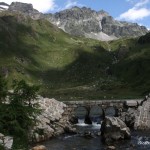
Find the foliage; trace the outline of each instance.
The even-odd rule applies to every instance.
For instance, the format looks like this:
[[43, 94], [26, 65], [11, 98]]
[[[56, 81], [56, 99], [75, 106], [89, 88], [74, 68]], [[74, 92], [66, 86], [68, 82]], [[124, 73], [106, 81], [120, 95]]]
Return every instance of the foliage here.
[[0, 104], [5, 101], [7, 94], [7, 90], [8, 92], [7, 87], [7, 82], [3, 79], [1, 75], [0, 76]]
[[149, 44], [150, 42], [150, 33], [148, 33], [145, 35], [140, 37], [138, 41], [139, 44]]
[[37, 99], [37, 93], [39, 89], [39, 87], [35, 86], [31, 86], [26, 83], [26, 82], [22, 80], [20, 81], [14, 81], [12, 86], [13, 88], [13, 92], [9, 93], [8, 94], [9, 99], [9, 103], [1, 103], [0, 106], [0, 132], [11, 135], [14, 137], [27, 142], [28, 137], [28, 133], [31, 128], [35, 125], [36, 121], [36, 117], [40, 112], [40, 111]]
[[0, 146], [0, 150], [5, 150], [5, 149], [1, 144]]

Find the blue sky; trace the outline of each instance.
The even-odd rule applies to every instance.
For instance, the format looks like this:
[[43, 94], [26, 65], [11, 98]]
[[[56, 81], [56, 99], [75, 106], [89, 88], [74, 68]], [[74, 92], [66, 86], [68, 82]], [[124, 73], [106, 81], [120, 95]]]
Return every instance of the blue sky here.
[[[146, 26], [148, 28], [150, 28], [150, 0], [15, 0], [13, 1], [18, 1], [28, 3], [32, 3], [34, 7], [35, 8], [42, 12], [48, 12], [53, 13], [61, 10], [70, 8], [74, 6], [78, 6], [80, 7], [85, 6], [98, 11], [102, 9], [106, 11], [117, 20], [122, 20], [132, 22], [137, 22], [138, 24]], [[13, 0], [3, 0], [5, 2], [10, 4]]]

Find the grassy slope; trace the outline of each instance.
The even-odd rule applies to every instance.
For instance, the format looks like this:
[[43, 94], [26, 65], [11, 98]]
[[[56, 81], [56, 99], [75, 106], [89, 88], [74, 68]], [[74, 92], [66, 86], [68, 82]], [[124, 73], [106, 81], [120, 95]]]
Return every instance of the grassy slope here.
[[[136, 44], [136, 40], [120, 40], [108, 43], [98, 41], [89, 39], [73, 37], [65, 33], [45, 20], [40, 20], [34, 21], [31, 19], [20, 14], [10, 14], [7, 12], [6, 14], [2, 13], [0, 15], [0, 67], [3, 73], [8, 74], [8, 80], [15, 79], [24, 79], [31, 83], [41, 85], [41, 93], [46, 96], [53, 97], [61, 100], [82, 99], [101, 99], [105, 97], [108, 98], [121, 98], [136, 97], [141, 95], [138, 90], [133, 90], [132, 85], [130, 83], [130, 79], [134, 78], [134, 74], [132, 74], [130, 70], [126, 73], [123, 66], [131, 65], [129, 59], [133, 57], [133, 62], [137, 59], [133, 54], [140, 53], [141, 48], [145, 47], [145, 45], [140, 48]], [[111, 65], [114, 60], [114, 55], [117, 56], [119, 48], [123, 45], [131, 45], [126, 48], [131, 50], [122, 58], [120, 58], [119, 64]], [[148, 90], [149, 86], [141, 85], [141, 87], [145, 87], [144, 91]], [[110, 46], [113, 52], [109, 52], [106, 50], [110, 48]], [[150, 49], [147, 47], [146, 52]], [[147, 59], [143, 58], [144, 62]], [[148, 78], [147, 74], [145, 78]], [[138, 49], [134, 49], [138, 47]]]
[[144, 95], [148, 93], [150, 89], [150, 78], [149, 80], [150, 72], [150, 41], [146, 43], [140, 44], [138, 38], [136, 39], [130, 39], [114, 41], [110, 43], [111, 45], [113, 50], [115, 50], [115, 53], [118, 54], [119, 52], [119, 45], [124, 45], [126, 48], [126, 52], [122, 58], [120, 59], [119, 59], [118, 63], [113, 66], [113, 71], [115, 76], [121, 80], [124, 80], [128, 84], [131, 89], [131, 91], [134, 91], [139, 94]]
[[6, 74], [8, 71], [8, 79], [24, 79], [31, 83], [37, 84], [41, 85], [41, 92], [45, 95], [51, 95], [54, 91], [50, 91], [55, 89], [60, 90], [65, 89], [69, 90], [75, 88], [75, 91], [79, 87], [91, 83], [100, 77], [104, 77], [104, 70], [111, 61], [111, 56], [101, 45], [106, 45], [98, 41], [94, 40], [72, 37], [57, 28], [45, 20], [40, 20], [34, 21], [31, 19], [20, 14], [1, 14], [0, 21], [0, 57], [1, 55], [0, 64], [1, 68]]

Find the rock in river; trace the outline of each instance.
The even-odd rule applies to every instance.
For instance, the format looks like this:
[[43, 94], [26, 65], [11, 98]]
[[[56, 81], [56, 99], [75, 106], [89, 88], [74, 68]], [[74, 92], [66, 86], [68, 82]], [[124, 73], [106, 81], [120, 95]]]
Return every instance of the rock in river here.
[[36, 146], [31, 149], [33, 150], [47, 150], [45, 146], [41, 145], [37, 146]]
[[102, 123], [101, 128], [102, 141], [106, 142], [108, 144], [114, 141], [126, 139], [130, 139], [131, 136], [130, 131], [130, 130], [126, 125], [120, 118], [116, 117], [106, 117]]

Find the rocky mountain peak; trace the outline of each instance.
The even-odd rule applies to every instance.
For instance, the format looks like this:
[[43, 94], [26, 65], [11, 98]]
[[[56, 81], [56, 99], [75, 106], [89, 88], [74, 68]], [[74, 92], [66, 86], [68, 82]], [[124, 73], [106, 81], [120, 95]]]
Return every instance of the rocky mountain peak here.
[[99, 15], [106, 16], [110, 16], [109, 13], [103, 10], [101, 10], [97, 12]]
[[19, 11], [25, 13], [30, 13], [34, 11], [38, 11], [34, 9], [32, 4], [23, 3], [19, 2], [12, 2], [11, 5], [10, 5], [8, 10], [13, 11]]
[[134, 37], [143, 35], [147, 33], [149, 31], [143, 26], [139, 26], [138, 24], [118, 21], [116, 20], [105, 11], [104, 10], [96, 11], [86, 7], [79, 7], [75, 6], [69, 9], [63, 10], [54, 14], [45, 14], [45, 15], [39, 12], [38, 10], [34, 9], [32, 4], [28, 4], [19, 2], [12, 2], [10, 6], [6, 3], [0, 2], [0, 7], [2, 11], [5, 8], [1, 8], [2, 5], [5, 6], [9, 7], [8, 10], [14, 12], [18, 12], [16, 11], [23, 13], [23, 14], [31, 17], [31, 18], [37, 20], [35, 19], [45, 18], [52, 23], [66, 32], [72, 35], [77, 36], [84, 36], [84, 37], [96, 39], [106, 41], [115, 39], [123, 37]]
[[27, 15], [31, 17], [31, 18], [36, 20], [37, 19], [42, 18], [43, 14], [38, 11], [39, 10], [34, 9], [32, 4], [30, 4], [19, 2], [12, 2], [8, 9], [10, 11], [20, 12], [24, 14], [25, 15]]
[[66, 32], [73, 35], [78, 36], [84, 36], [88, 38], [91, 38], [106, 41], [115, 39], [123, 37], [134, 37], [143, 35], [147, 33], [149, 31], [145, 28], [147, 27], [139, 26], [138, 24], [125, 22], [118, 21], [116, 20], [105, 11], [103, 10], [97, 11], [90, 9], [92, 8], [83, 7], [81, 8], [76, 6], [69, 9], [68, 9], [58, 12], [54, 14], [46, 15], [46, 18], [52, 23], [62, 29]]

